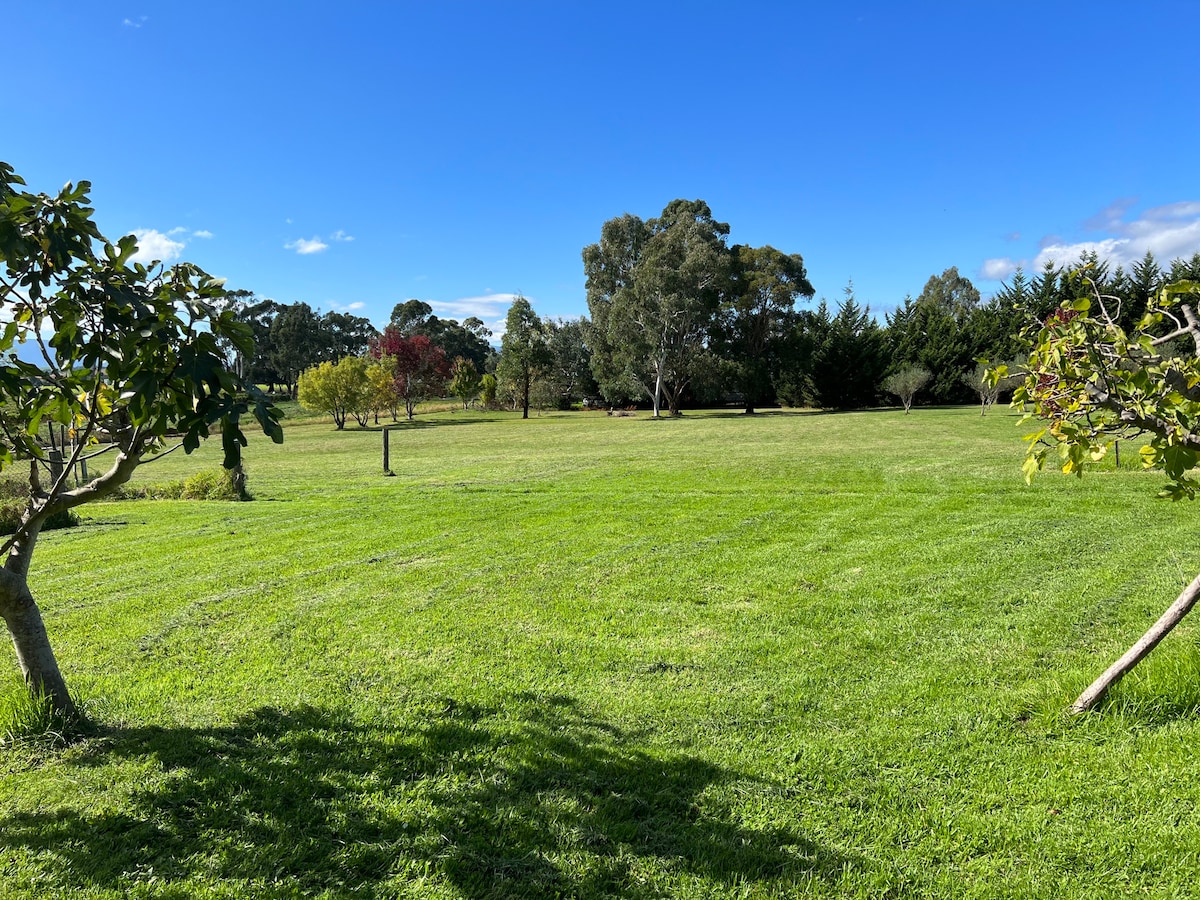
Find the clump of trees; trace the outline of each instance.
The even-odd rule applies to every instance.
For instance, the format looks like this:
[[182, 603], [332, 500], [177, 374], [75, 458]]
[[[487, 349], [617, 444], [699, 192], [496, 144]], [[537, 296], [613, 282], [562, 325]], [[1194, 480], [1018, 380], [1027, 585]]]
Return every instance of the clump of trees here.
[[929, 372], [927, 395], [932, 402], [960, 403], [970, 399], [971, 389], [961, 378], [982, 358], [1011, 358], [1010, 333], [1021, 323], [1027, 298], [1006, 296], [984, 303], [970, 281], [951, 268], [931, 277], [916, 300], [910, 298], [881, 324], [856, 297], [851, 283], [835, 308], [822, 299], [815, 308], [797, 308], [815, 296], [801, 256], [768, 246], [727, 245], [728, 225], [715, 219], [704, 201], [675, 200], [657, 218], [645, 220], [628, 213], [603, 223], [599, 241], [582, 249], [590, 320], [583, 327], [598, 392], [612, 405], [641, 397], [659, 416], [662, 410], [678, 415], [684, 402], [706, 396], [719, 402], [738, 401], [749, 414], [762, 404], [779, 402], [842, 409], [876, 405], [887, 392], [883, 379], [915, 367]]
[[[1148, 299], [1167, 282], [1200, 276], [1200, 254], [1162, 268], [1150, 253], [1128, 270], [1111, 271], [1092, 253], [1067, 267], [1049, 263], [1032, 279], [1021, 270], [988, 300], [954, 266], [931, 276], [915, 299], [909, 296], [880, 322], [848, 285], [837, 305], [820, 299], [814, 308], [803, 306], [815, 297], [800, 254], [787, 254], [772, 247], [728, 246], [729, 224], [718, 221], [704, 201], [674, 200], [656, 218], [645, 220], [628, 213], [603, 222], [598, 241], [582, 249], [590, 319], [581, 326], [597, 391], [611, 406], [641, 399], [655, 412], [679, 413], [685, 402], [740, 402], [748, 414], [766, 402], [844, 409], [877, 405], [890, 393], [908, 410], [912, 403], [959, 404], [978, 399], [983, 412], [1015, 383], [984, 384], [981, 361], [1018, 360], [1024, 346], [1017, 333], [1073, 297], [1069, 271], [1088, 265], [1105, 293], [1124, 298], [1117, 323], [1128, 329], [1147, 307]], [[895, 393], [896, 376], [917, 369], [929, 374], [918, 392]]]
[[[838, 303], [817, 299], [802, 257], [770, 246], [728, 245], [729, 225], [716, 219], [704, 200], [671, 201], [657, 218], [644, 219], [628, 213], [603, 223], [598, 241], [582, 249], [589, 318], [561, 321], [540, 316], [523, 296], [513, 303], [499, 349], [480, 319], [439, 319], [428, 302], [412, 299], [396, 304], [384, 333], [345, 313], [319, 316], [302, 303], [287, 307], [239, 293], [231, 296], [229, 309], [266, 343], [248, 358], [235, 358], [236, 369], [269, 384], [291, 384], [304, 370], [351, 356], [367, 356], [371, 412], [413, 415], [420, 400], [450, 393], [466, 407], [478, 397], [487, 407], [561, 409], [592, 400], [618, 407], [645, 402], [656, 416], [680, 414], [686, 404], [740, 404], [746, 413], [774, 404], [848, 410], [895, 401], [908, 413], [914, 405], [979, 403], [982, 414], [1014, 388], [1019, 378], [985, 379], [985, 361], [1006, 360], [1010, 371], [1019, 372], [1023, 346], [1020, 331], [1076, 297], [1069, 272], [1085, 265], [1102, 293], [1122, 299], [1116, 323], [1129, 330], [1165, 283], [1200, 277], [1200, 254], [1162, 267], [1150, 253], [1128, 269], [1112, 270], [1092, 253], [1068, 267], [1048, 264], [1032, 279], [1020, 270], [988, 300], [953, 266], [930, 276], [916, 298], [910, 296], [880, 320], [847, 284]], [[928, 374], [914, 389], [914, 371]]]
[[450, 364], [443, 349], [424, 334], [406, 334], [394, 325], [390, 325], [370, 344], [370, 354], [377, 360], [391, 379], [391, 394], [403, 405], [407, 420], [413, 420], [417, 404], [431, 396], [441, 396], [450, 373]]
[[347, 356], [335, 362], [324, 362], [301, 373], [298, 379], [298, 402], [307, 409], [328, 413], [333, 419], [337, 430], [343, 430], [348, 417], [354, 418], [364, 428], [371, 413], [375, 393], [372, 383], [367, 374], [368, 363], [363, 357]]

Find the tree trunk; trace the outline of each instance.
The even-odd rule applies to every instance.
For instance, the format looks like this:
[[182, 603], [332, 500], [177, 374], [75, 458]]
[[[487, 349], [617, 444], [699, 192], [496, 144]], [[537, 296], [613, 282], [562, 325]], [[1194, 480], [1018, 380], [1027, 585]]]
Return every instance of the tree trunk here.
[[25, 538], [17, 542], [10, 551], [7, 563], [0, 571], [0, 616], [5, 620], [25, 682], [31, 694], [49, 696], [55, 712], [67, 718], [76, 718], [77, 710], [67, 688], [48, 638], [40, 611], [28, 587], [27, 576], [29, 559], [36, 544], [40, 524], [35, 524]]
[[1114, 663], [1081, 694], [1070, 707], [1070, 713], [1077, 714], [1087, 711], [1094, 707], [1109, 689], [1138, 664], [1186, 615], [1200, 598], [1200, 576], [1196, 577], [1184, 590], [1170, 607], [1136, 644]]

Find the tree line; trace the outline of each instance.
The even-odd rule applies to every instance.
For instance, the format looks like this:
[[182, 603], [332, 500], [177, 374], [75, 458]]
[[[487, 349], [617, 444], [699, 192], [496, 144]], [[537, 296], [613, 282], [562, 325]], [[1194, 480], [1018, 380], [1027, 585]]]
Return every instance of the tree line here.
[[[705, 201], [674, 200], [654, 219], [625, 214], [603, 223], [598, 241], [582, 249], [589, 315], [576, 320], [541, 318], [523, 297], [513, 303], [498, 353], [480, 319], [439, 320], [427, 303], [413, 299], [396, 306], [386, 330], [377, 334], [365, 320], [339, 313], [319, 317], [305, 306], [281, 307], [265, 329], [264, 373], [286, 384], [306, 351], [312, 370], [299, 382], [307, 404], [331, 412], [338, 424], [403, 409], [410, 418], [421, 398], [451, 394], [468, 403], [515, 409], [562, 408], [593, 402], [615, 407], [648, 404], [656, 415], [677, 414], [686, 406], [740, 404], [748, 414], [769, 405], [846, 409], [891, 405], [979, 403], [984, 412], [1014, 381], [988, 382], [984, 362], [1017, 364], [1025, 352], [1018, 334], [1078, 296], [1072, 273], [1085, 268], [1102, 292], [1121, 298], [1120, 324], [1130, 329], [1165, 283], [1200, 279], [1200, 254], [1161, 265], [1150, 252], [1128, 268], [1112, 267], [1092, 252], [1064, 266], [1049, 262], [1032, 278], [1020, 269], [988, 300], [955, 266], [931, 275], [916, 298], [910, 295], [879, 321], [848, 284], [836, 304], [816, 297], [801, 255], [775, 249], [728, 243], [729, 225], [716, 220]], [[337, 359], [359, 357], [337, 370]], [[318, 336], [304, 346], [300, 333]]]

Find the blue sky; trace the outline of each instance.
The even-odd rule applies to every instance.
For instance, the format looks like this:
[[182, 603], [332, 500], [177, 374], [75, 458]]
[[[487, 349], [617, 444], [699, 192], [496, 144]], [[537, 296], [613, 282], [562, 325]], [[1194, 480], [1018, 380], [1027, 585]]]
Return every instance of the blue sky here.
[[112, 237], [133, 231], [155, 257], [186, 259], [264, 297], [364, 315], [383, 325], [395, 303], [417, 296], [444, 316], [501, 321], [513, 293], [523, 293], [544, 316], [587, 314], [580, 252], [608, 218], [627, 212], [652, 218], [673, 198], [702, 199], [732, 228], [730, 240], [802, 254], [818, 295], [837, 301], [851, 278], [859, 300], [879, 313], [918, 293], [929, 276], [955, 265], [988, 296], [1019, 262], [1035, 269], [1048, 254], [1071, 260], [1088, 245], [1122, 262], [1152, 249], [1164, 260], [1200, 250], [1200, 123], [1192, 36], [1200, 25], [1200, 3], [1186, 2], [723, 3], [429, 2], [425, 3], [15, 0], [6, 7], [5, 123], [0, 153], [37, 191], [88, 178], [101, 229]]

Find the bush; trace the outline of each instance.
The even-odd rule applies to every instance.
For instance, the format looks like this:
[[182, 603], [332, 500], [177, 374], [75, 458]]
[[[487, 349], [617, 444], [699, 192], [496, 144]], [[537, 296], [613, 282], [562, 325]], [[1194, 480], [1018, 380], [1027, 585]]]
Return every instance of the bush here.
[[183, 480], [134, 486], [123, 485], [107, 498], [113, 500], [147, 499], [160, 500], [240, 501], [253, 499], [246, 489], [244, 471], [218, 468], [200, 472]]
[[[6, 479], [0, 481], [0, 534], [13, 534], [17, 529], [27, 506], [29, 486], [26, 482]], [[42, 526], [42, 531], [72, 527], [79, 524], [80, 520], [73, 510], [66, 510], [48, 518]]]
[[218, 500], [235, 501], [249, 499], [245, 486], [245, 476], [237, 470], [218, 469], [198, 472], [184, 481], [180, 498], [187, 500]]

